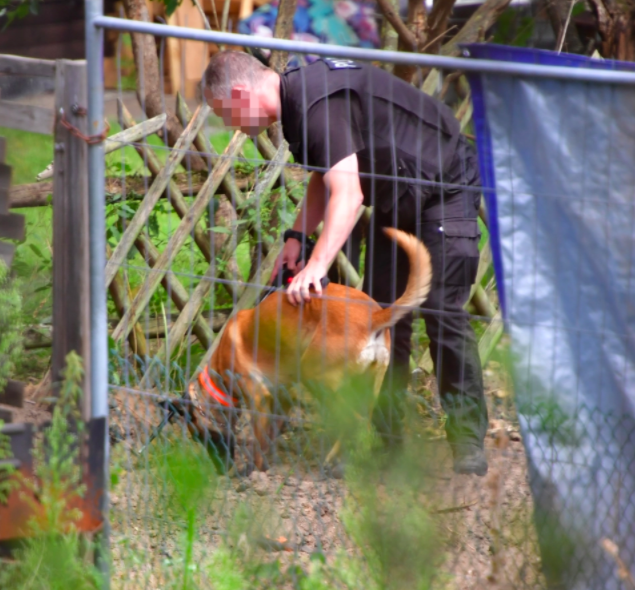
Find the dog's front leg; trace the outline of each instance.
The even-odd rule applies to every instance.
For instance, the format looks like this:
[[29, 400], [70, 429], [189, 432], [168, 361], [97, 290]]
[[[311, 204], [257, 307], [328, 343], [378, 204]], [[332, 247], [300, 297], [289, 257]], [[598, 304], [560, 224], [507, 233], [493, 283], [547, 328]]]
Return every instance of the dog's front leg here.
[[272, 399], [269, 391], [257, 377], [252, 377], [247, 388], [246, 392], [250, 401], [251, 421], [254, 435], [253, 460], [254, 466], [261, 471], [266, 471], [269, 467], [266, 457], [273, 434], [270, 420]]

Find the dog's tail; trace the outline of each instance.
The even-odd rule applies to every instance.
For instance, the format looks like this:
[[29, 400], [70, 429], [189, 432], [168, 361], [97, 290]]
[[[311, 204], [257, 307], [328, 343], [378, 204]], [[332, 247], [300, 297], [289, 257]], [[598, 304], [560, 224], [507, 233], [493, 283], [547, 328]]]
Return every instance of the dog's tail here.
[[384, 232], [392, 239], [405, 251], [408, 257], [410, 269], [407, 285], [404, 293], [390, 307], [376, 311], [372, 315], [372, 333], [391, 327], [414, 308], [420, 306], [426, 299], [430, 290], [432, 278], [432, 266], [429, 252], [422, 242], [415, 236], [393, 228], [384, 228]]

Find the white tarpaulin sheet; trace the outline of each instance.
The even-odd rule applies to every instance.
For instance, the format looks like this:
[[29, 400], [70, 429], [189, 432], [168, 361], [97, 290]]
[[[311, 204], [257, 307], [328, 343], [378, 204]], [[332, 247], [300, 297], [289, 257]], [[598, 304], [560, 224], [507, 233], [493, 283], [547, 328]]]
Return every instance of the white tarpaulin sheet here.
[[[481, 170], [490, 217], [496, 269], [506, 325], [511, 337], [512, 365], [520, 422], [526, 448], [544, 569], [557, 587], [580, 590], [633, 588], [619, 579], [617, 559], [606, 551], [606, 538], [617, 546], [620, 558], [635, 576], [635, 87], [496, 75], [471, 75]], [[584, 58], [559, 57], [551, 53], [483, 45], [468, 47], [472, 57], [561, 65], [586, 66]], [[615, 67], [615, 63], [603, 62], [598, 67]]]

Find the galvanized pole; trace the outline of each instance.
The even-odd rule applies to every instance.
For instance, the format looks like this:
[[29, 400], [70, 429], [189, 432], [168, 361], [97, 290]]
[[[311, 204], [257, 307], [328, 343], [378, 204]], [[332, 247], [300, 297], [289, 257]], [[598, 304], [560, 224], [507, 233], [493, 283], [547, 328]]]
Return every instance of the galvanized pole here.
[[[108, 363], [107, 314], [105, 276], [106, 253], [104, 176], [105, 169], [103, 141], [89, 145], [88, 159], [89, 175], [90, 280], [91, 362], [91, 418], [105, 420], [103, 447], [103, 492], [99, 499], [104, 525], [96, 550], [96, 562], [104, 578], [103, 589], [109, 589], [109, 572], [108, 476], [109, 468], [108, 407]], [[97, 135], [103, 132], [104, 124], [103, 51], [103, 29], [94, 26], [94, 19], [103, 16], [103, 0], [85, 0], [86, 56], [88, 75], [88, 135]]]

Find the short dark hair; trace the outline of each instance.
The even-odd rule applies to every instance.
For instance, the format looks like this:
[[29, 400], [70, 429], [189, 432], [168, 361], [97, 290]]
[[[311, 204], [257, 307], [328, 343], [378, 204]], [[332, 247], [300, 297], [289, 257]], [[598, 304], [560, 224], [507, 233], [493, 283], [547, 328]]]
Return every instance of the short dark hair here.
[[203, 77], [203, 85], [210, 90], [213, 98], [224, 98], [229, 96], [232, 88], [237, 85], [244, 85], [252, 87], [259, 83], [262, 77], [272, 71], [261, 63], [258, 59], [246, 53], [237, 51], [224, 51], [216, 53], [211, 59]]

